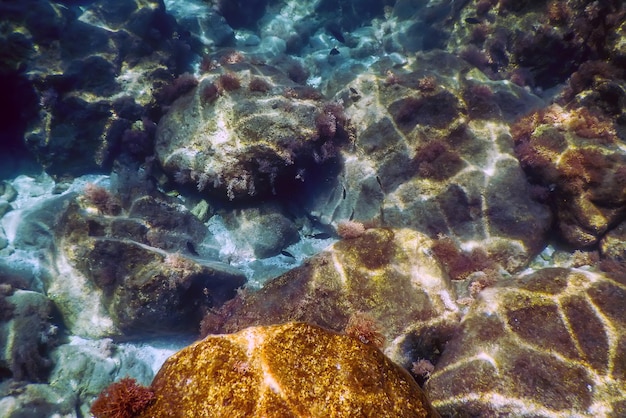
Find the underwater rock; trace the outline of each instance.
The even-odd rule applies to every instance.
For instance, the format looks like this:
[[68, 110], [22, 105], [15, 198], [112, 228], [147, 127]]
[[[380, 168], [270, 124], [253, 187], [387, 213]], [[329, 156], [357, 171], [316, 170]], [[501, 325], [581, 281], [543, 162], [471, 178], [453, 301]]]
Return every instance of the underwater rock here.
[[408, 229], [370, 229], [359, 237], [338, 242], [323, 252], [307, 260], [303, 266], [295, 268], [271, 281], [258, 291], [244, 291], [217, 311], [207, 314], [202, 323], [202, 334], [235, 332], [252, 325], [267, 325], [292, 321], [306, 321], [337, 331], [343, 331], [350, 322], [366, 314], [374, 325], [381, 326], [380, 334], [386, 342], [381, 347], [395, 362], [408, 366], [419, 357], [435, 360], [458, 323], [461, 311], [456, 302], [456, 292], [437, 261], [430, 254], [431, 240], [422, 234]]
[[232, 28], [237, 29], [244, 27], [250, 29], [254, 29], [258, 20], [264, 16], [268, 4], [268, 0], [212, 0], [220, 14], [224, 17], [227, 22]]
[[12, 202], [16, 199], [17, 195], [17, 191], [15, 189], [9, 182], [5, 181], [1, 182], [0, 183], [0, 199], [1, 201], [5, 201], [8, 203]]
[[626, 370], [623, 359], [626, 355], [626, 322], [622, 309], [626, 301], [626, 283], [623, 278], [577, 269], [549, 268], [501, 282], [482, 291], [462, 321], [460, 330], [449, 342], [425, 387], [433, 404], [443, 416], [545, 416], [618, 417], [626, 412], [626, 396], [623, 390], [626, 384]]
[[169, 177], [180, 184], [193, 184], [200, 191], [207, 192], [217, 190], [218, 194], [231, 200], [256, 200], [269, 195], [293, 194], [315, 180], [315, 172], [332, 163], [336, 163], [338, 145], [347, 140], [348, 123], [340, 105], [322, 103], [320, 94], [312, 88], [299, 86], [277, 70], [267, 65], [261, 66], [240, 62], [236, 52], [230, 57], [222, 57], [223, 61], [234, 60], [233, 64], [224, 63], [221, 69], [204, 75], [196, 89], [174, 102], [158, 125], [155, 148], [158, 158]]
[[[6, 53], [0, 71], [19, 79], [14, 95], [22, 108], [19, 117], [23, 119], [18, 128], [20, 139], [50, 174], [56, 177], [75, 176], [90, 172], [110, 169], [112, 162], [120, 153], [127, 152], [142, 160], [151, 152], [124, 143], [124, 133], [147, 118], [155, 84], [168, 82], [171, 73], [179, 73], [185, 58], [190, 50], [181, 36], [174, 36], [177, 29], [175, 20], [166, 13], [163, 2], [156, 0], [137, 0], [114, 6], [105, 0], [92, 1], [79, 6], [62, 4], [45, 0], [35, 0], [26, 2], [0, 5], [0, 13], [6, 20], [0, 39]], [[119, 107], [117, 102], [123, 99], [130, 103], [125, 108], [134, 107], [136, 111], [132, 114]]]
[[142, 412], [139, 417], [170, 416], [287, 417], [323, 416], [328, 417], [362, 416], [367, 417], [393, 416], [398, 417], [438, 417], [417, 384], [407, 372], [389, 360], [376, 348], [366, 345], [349, 336], [337, 334], [312, 325], [301, 323], [290, 323], [276, 326], [248, 328], [236, 334], [210, 336], [180, 351], [169, 358], [157, 374], [151, 385], [156, 400]]
[[4, 229], [0, 226], [0, 251], [8, 246], [8, 240], [5, 233]]
[[[234, 296], [235, 289], [245, 284], [245, 276], [238, 270], [217, 260], [217, 254], [201, 245], [210, 241], [205, 226], [181, 205], [169, 202], [166, 196], [137, 196], [130, 208], [123, 208], [118, 198], [108, 190], [96, 185], [88, 185], [82, 195], [72, 192], [46, 200], [28, 209], [14, 211], [15, 237], [12, 243], [17, 250], [36, 252], [38, 259], [39, 277], [48, 297], [52, 300], [61, 314], [64, 322], [73, 334], [92, 338], [155, 335], [195, 329], [205, 309], [217, 306]], [[5, 270], [12, 271], [8, 265]]]
[[570, 109], [552, 105], [522, 118], [511, 127], [517, 157], [530, 180], [544, 189], [544, 200], [550, 203], [556, 215], [558, 230], [566, 241], [577, 248], [581, 248], [596, 244], [607, 229], [622, 218], [626, 201], [626, 156], [612, 120], [583, 107]]
[[164, 1], [168, 13], [175, 17], [178, 25], [188, 31], [192, 39], [190, 43], [195, 50], [199, 50], [202, 45], [206, 48], [231, 46], [235, 44], [235, 33], [233, 29], [215, 7], [209, 2], [204, 1], [194, 2], [193, 7], [189, 7], [189, 2], [181, 2], [174, 0]]
[[[122, 239], [126, 234], [130, 238], [168, 251], [184, 253], [188, 255], [196, 255], [189, 251], [188, 244], [192, 242], [194, 249], [207, 237], [207, 230], [203, 223], [188, 210], [180, 204], [171, 202], [151, 196], [142, 196], [133, 201], [128, 212], [128, 218], [122, 218], [111, 222], [111, 234]], [[137, 222], [138, 218], [144, 222]]]
[[621, 262], [622, 260], [626, 260], [626, 222], [622, 222], [614, 228], [608, 231], [601, 239], [599, 245], [601, 254], [605, 257], [617, 261]]
[[0, 285], [0, 376], [16, 381], [42, 382], [46, 380], [52, 363], [48, 356], [48, 352], [52, 347], [57, 328], [50, 323], [50, 315], [52, 311], [52, 305], [49, 299], [42, 294], [30, 291], [11, 289], [11, 285], [4, 283]]
[[92, 340], [84, 340], [73, 337], [70, 343], [59, 346], [52, 352], [51, 357], [54, 363], [54, 367], [50, 375], [50, 386], [60, 394], [66, 394], [69, 402], [75, 402], [76, 410], [80, 410], [83, 416], [90, 416], [89, 405], [100, 393], [115, 380], [129, 376], [133, 377], [143, 384], [149, 384], [154, 374], [145, 356], [139, 349], [129, 350], [113, 343], [112, 339]]
[[352, 31], [362, 26], [366, 26], [373, 18], [383, 18], [385, 4], [389, 2], [382, 0], [367, 1], [357, 0], [321, 0], [316, 3], [315, 13], [319, 17], [325, 17], [330, 20], [332, 17], [334, 26], [327, 25], [327, 28], [340, 42], [343, 38], [340, 32], [345, 32]]
[[69, 206], [71, 201], [77, 197], [72, 193], [50, 198], [32, 205], [19, 211], [14, 211], [10, 214], [17, 218], [10, 227], [15, 229], [13, 244], [16, 248], [32, 250], [42, 250], [48, 252], [53, 252], [56, 245], [55, 238], [54, 226], [59, 224], [63, 214]]
[[3, 418], [16, 418], [40, 416], [66, 418], [72, 418], [76, 417], [75, 400], [75, 394], [59, 391], [47, 384], [23, 384], [18, 386], [8, 387], [5, 385], [0, 385], [0, 408]]
[[495, 79], [506, 78], [519, 85], [548, 90], [567, 80], [584, 61], [605, 57], [618, 52], [615, 48], [624, 19], [623, 3], [619, 0], [610, 0], [599, 2], [562, 0], [558, 1], [486, 1], [465, 2], [466, 6], [461, 10], [458, 22], [452, 26], [446, 49], [454, 52]]
[[[520, 270], [542, 248], [552, 220], [549, 208], [533, 199], [531, 186], [519, 166], [510, 143], [507, 120], [511, 121], [543, 103], [537, 97], [508, 82], [493, 82], [452, 55], [441, 52], [421, 54], [413, 72], [391, 70], [384, 74], [367, 73], [360, 75], [336, 96], [346, 107], [346, 114], [357, 130], [353, 149], [343, 149], [344, 167], [334, 183], [335, 187], [316, 196], [311, 212], [323, 222], [333, 223], [352, 218], [392, 227], [411, 227], [434, 238], [441, 234], [452, 237], [467, 248], [481, 247], [487, 249], [508, 272]], [[516, 105], [509, 104], [514, 96]]]
[[257, 208], [245, 208], [224, 216], [225, 225], [232, 234], [237, 246], [239, 254], [245, 254], [249, 252], [259, 259], [276, 256], [285, 248], [299, 241], [300, 237], [298, 230], [294, 222], [281, 213], [279, 208], [272, 207], [272, 205], [262, 205]]
[[[188, 254], [188, 247], [182, 243], [176, 252], [166, 251], [172, 243], [168, 242], [169, 230], [164, 234], [159, 234], [159, 227], [189, 224], [190, 214], [179, 207], [145, 198], [161, 208], [152, 219], [146, 212], [143, 218], [127, 218], [122, 215], [114, 216], [89, 213], [74, 202], [63, 215], [58, 233], [59, 249], [55, 256], [58, 274], [48, 285], [48, 293], [63, 315], [65, 321], [74, 334], [91, 337], [115, 336], [123, 337], [165, 334], [193, 329], [203, 310], [222, 303], [234, 295], [234, 290], [244, 284], [245, 278], [241, 272], [221, 262], [202, 260]], [[136, 207], [134, 213], [142, 213]], [[132, 231], [139, 233], [133, 237]]]

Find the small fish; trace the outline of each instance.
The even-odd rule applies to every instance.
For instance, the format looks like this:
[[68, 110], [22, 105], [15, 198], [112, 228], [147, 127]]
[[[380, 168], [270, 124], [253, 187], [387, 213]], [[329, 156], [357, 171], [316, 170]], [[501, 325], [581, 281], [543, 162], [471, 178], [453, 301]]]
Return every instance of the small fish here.
[[289, 252], [285, 250], [281, 250], [280, 254], [287, 257], [294, 258], [295, 260], [295, 256]]
[[331, 235], [329, 233], [321, 232], [322, 233], [318, 233], [310, 235], [308, 237], [316, 239], [326, 239], [331, 238]]
[[350, 221], [353, 221], [355, 213], [355, 210], [353, 209], [349, 218]]
[[478, 19], [479, 18], [474, 17], [468, 17], [464, 19], [466, 23], [471, 24], [478, 24], [482, 22]]
[[311, 222], [315, 223], [319, 222], [319, 218], [317, 216], [309, 214], [310, 213], [305, 213], [305, 215]]
[[345, 43], [345, 37], [344, 37], [342, 32], [341, 27], [337, 22], [330, 22], [326, 27], [326, 28], [331, 35], [338, 41], [342, 43], [342, 44]]
[[378, 183], [382, 191], [384, 192], [384, 191], [383, 187], [382, 182], [379, 176], [376, 176], [377, 183]]
[[343, 187], [343, 200], [347, 199], [346, 198], [346, 194], [347, 194], [345, 187]]
[[355, 88], [351, 87], [349, 87], [350, 92], [355, 95], [358, 95], [359, 94], [357, 90]]
[[199, 255], [195, 249], [195, 248], [194, 244], [190, 241], [187, 241], [186, 245], [188, 250], [191, 254], [195, 256], [199, 256]]
[[329, 55], [331, 56], [335, 56], [340, 54], [340, 50], [339, 52], [338, 48], [334, 47], [330, 50]]

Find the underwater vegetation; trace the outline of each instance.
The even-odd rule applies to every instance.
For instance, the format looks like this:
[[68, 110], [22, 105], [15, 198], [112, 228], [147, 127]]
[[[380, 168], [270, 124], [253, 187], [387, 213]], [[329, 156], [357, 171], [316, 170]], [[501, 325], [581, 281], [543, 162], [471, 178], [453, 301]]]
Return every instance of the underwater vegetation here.
[[30, 1], [0, 3], [0, 106], [0, 290], [0, 414], [9, 418], [27, 416], [262, 416], [553, 416], [612, 417], [625, 415], [626, 264], [626, 8], [620, 0], [331, 1], [143, 0]]

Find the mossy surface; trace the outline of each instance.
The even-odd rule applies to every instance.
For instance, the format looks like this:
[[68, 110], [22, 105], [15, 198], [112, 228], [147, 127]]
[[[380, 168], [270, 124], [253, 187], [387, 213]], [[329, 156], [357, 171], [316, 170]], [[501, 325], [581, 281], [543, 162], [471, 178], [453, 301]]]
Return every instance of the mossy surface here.
[[393, 363], [374, 347], [360, 343], [356, 339], [304, 323], [290, 323], [278, 326], [248, 328], [236, 334], [211, 336], [178, 352], [167, 361], [155, 378], [152, 387], [156, 395], [156, 402], [142, 413], [140, 417], [247, 417], [256, 416], [279, 417], [343, 417], [350, 416], [373, 417], [438, 417], [415, 381], [402, 369]]

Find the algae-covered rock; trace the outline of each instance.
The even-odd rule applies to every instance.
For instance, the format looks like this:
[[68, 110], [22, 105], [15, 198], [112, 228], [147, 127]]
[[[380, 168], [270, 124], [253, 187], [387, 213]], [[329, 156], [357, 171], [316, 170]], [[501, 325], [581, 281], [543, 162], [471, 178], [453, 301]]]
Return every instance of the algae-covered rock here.
[[113, 160], [123, 152], [138, 156], [140, 161], [152, 152], [152, 134], [148, 127], [148, 107], [158, 84], [170, 81], [170, 73], [179, 73], [188, 50], [183, 47], [185, 41], [172, 42], [172, 35], [180, 30], [172, 17], [167, 14], [164, 2], [156, 0], [137, 0], [114, 6], [104, 1], [93, 1], [80, 7], [44, 0], [36, 0], [25, 3], [0, 5], [4, 25], [0, 30], [1, 58], [0, 73], [18, 73], [13, 101], [20, 97], [19, 102], [5, 101], [2, 105], [23, 108], [15, 114], [24, 119], [23, 140], [28, 149], [49, 174], [60, 178], [79, 175], [95, 171], [108, 171], [112, 166]]
[[515, 144], [515, 150], [520, 163], [531, 180], [544, 189], [544, 197], [554, 209], [560, 234], [568, 243], [578, 248], [594, 245], [607, 230], [622, 218], [626, 200], [626, 156], [613, 121], [584, 107], [574, 108], [562, 108], [556, 104], [525, 116], [512, 126], [511, 131]]
[[55, 388], [45, 384], [19, 384], [11, 386], [5, 384], [0, 389], [0, 410], [3, 418], [16, 418], [40, 416], [67, 418], [73, 418], [77, 416], [74, 402], [76, 397], [73, 393], [65, 393], [60, 391]]
[[393, 363], [378, 350], [346, 335], [340, 335], [306, 323], [289, 323], [277, 326], [249, 328], [236, 334], [211, 336], [180, 351], [167, 360], [151, 384], [157, 399], [139, 416], [144, 417], [247, 417], [255, 416], [274, 417], [435, 417], [439, 416], [430, 406], [422, 391], [408, 373]]
[[73, 192], [49, 199], [31, 208], [15, 212], [15, 237], [12, 243], [17, 249], [38, 251], [46, 295], [55, 305], [62, 317], [65, 325], [76, 335], [93, 338], [167, 334], [183, 330], [194, 330], [206, 309], [220, 305], [235, 294], [235, 290], [246, 282], [245, 276], [238, 270], [212, 257], [211, 251], [200, 248], [209, 234], [203, 224], [181, 205], [171, 202], [164, 196], [144, 196], [136, 198], [130, 208], [122, 210], [116, 196], [100, 186], [93, 186], [91, 192], [87, 187], [82, 197]]
[[419, 54], [419, 64], [410, 68], [360, 74], [335, 96], [344, 101], [346, 115], [355, 127], [355, 148], [343, 150], [344, 168], [338, 177], [335, 189], [315, 195], [315, 205], [312, 212], [325, 222], [337, 222], [345, 219], [366, 220], [374, 219], [389, 227], [415, 229], [433, 238], [441, 234], [451, 237], [468, 248], [485, 247], [505, 269], [512, 273], [523, 267], [542, 247], [552, 221], [549, 208], [532, 199], [532, 189], [516, 159], [509, 138], [508, 123], [542, 103], [537, 97], [511, 83], [490, 81], [485, 75], [452, 55], [441, 52]]
[[59, 243], [55, 266], [61, 274], [53, 278], [49, 284], [48, 293], [63, 315], [68, 326], [76, 334], [90, 337], [156, 335], [194, 328], [204, 309], [220, 304], [234, 295], [234, 290], [245, 282], [244, 274], [224, 263], [198, 257], [190, 252], [206, 232], [201, 223], [181, 207], [159, 199], [143, 198], [131, 209], [129, 216], [95, 214], [83, 209], [75, 202], [71, 203], [63, 215], [58, 233]]
[[[48, 356], [48, 352], [54, 344], [57, 328], [49, 322], [52, 311], [52, 304], [44, 295], [31, 291], [12, 289], [10, 285], [2, 283], [0, 289], [0, 373], [3, 377], [20, 381], [40, 382], [45, 380], [52, 364]], [[7, 279], [0, 276], [0, 282]]]
[[325, 105], [320, 101], [321, 94], [311, 88], [299, 86], [273, 67], [238, 63], [224, 66], [220, 73], [216, 71], [203, 76], [197, 88], [173, 103], [169, 111], [159, 123], [156, 135], [155, 151], [166, 173], [179, 184], [193, 184], [201, 191], [216, 190], [219, 194], [232, 200], [286, 193], [290, 194], [302, 188], [302, 183], [309, 184], [320, 165], [336, 159], [336, 145], [346, 139], [347, 121], [340, 104]]
[[378, 327], [386, 342], [381, 348], [396, 362], [408, 366], [419, 357], [434, 361], [458, 323], [462, 311], [456, 301], [457, 295], [450, 280], [429, 251], [432, 241], [426, 236], [410, 229], [368, 229], [361, 237], [341, 241], [305, 262], [303, 266], [293, 269], [270, 282], [257, 292], [244, 291], [223, 306], [219, 311], [208, 314], [203, 321], [203, 331], [211, 333], [235, 332], [250, 326], [302, 321], [312, 323], [337, 331], [345, 330], [349, 322], [365, 315]]
[[626, 301], [626, 286], [623, 279], [619, 280], [597, 273], [577, 269], [549, 268], [504, 282], [482, 291], [462, 321], [460, 332], [449, 343], [425, 388], [434, 405], [443, 416], [548, 416], [617, 417], [626, 414], [626, 364], [626, 321], [622, 310]]
[[485, 1], [466, 2], [459, 14], [458, 20], [451, 28], [447, 49], [455, 52], [472, 64], [482, 69], [493, 78], [507, 78], [521, 85], [537, 86], [547, 90], [566, 80], [583, 61], [613, 54], [619, 58], [619, 50], [620, 25], [623, 20], [623, 3], [618, 0], [607, 0], [602, 2], [578, 1]]

